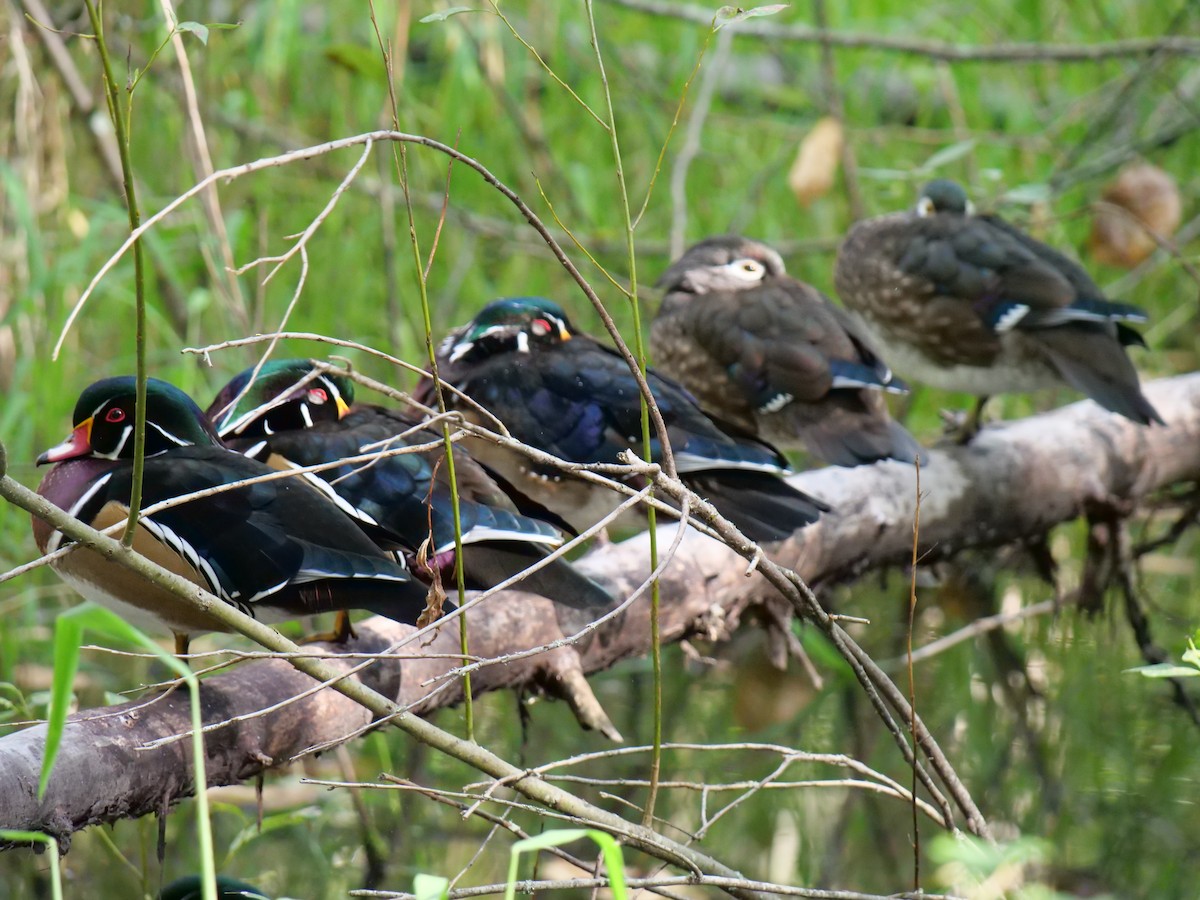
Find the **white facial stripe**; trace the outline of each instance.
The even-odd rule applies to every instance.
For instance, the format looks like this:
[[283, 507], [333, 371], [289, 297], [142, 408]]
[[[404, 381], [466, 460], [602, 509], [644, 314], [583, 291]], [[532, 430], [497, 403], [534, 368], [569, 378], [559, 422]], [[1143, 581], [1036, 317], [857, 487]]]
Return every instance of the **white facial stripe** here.
[[529, 353], [529, 337], [528, 333], [524, 331], [519, 331], [516, 336], [517, 346], [518, 352], [523, 353]]
[[[780, 393], [771, 398], [767, 403], [760, 407], [761, 411], [768, 414], [777, 412], [787, 406], [794, 398], [792, 394], [786, 393]], [[836, 378], [833, 386], [836, 386]]]
[[126, 426], [123, 430], [117, 445], [112, 452], [105, 454], [98, 453], [93, 450], [93, 455], [97, 457], [113, 460], [119, 459], [121, 453], [133, 430], [133, 426]]
[[316, 380], [320, 382], [327, 388], [327, 392], [330, 398], [336, 403], [337, 400], [344, 400], [336, 384], [328, 377], [321, 375]]
[[[79, 518], [79, 512], [89, 503], [92, 498], [111, 478], [113, 473], [109, 472], [97, 480], [67, 511], [72, 517]], [[62, 542], [64, 535], [56, 529], [51, 536], [47, 544], [46, 552], [50, 553], [58, 549]]]
[[469, 352], [474, 347], [474, 342], [469, 341], [455, 344], [448, 358], [451, 363], [456, 362]]
[[300, 405], [300, 412], [306, 428], [312, 428], [314, 424], [308, 408], [308, 404], [302, 402]]
[[179, 446], [190, 446], [191, 442], [179, 438], [156, 423], [148, 421], [147, 425], [153, 428], [163, 437]]

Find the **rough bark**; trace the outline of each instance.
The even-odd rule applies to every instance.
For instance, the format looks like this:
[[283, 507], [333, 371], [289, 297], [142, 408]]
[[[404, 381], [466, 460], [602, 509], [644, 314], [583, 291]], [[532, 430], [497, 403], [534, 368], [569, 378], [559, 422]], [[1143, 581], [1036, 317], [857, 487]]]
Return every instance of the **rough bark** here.
[[[944, 558], [972, 547], [989, 547], [1029, 538], [1091, 510], [1129, 511], [1147, 494], [1177, 483], [1200, 480], [1200, 373], [1152, 383], [1146, 391], [1170, 426], [1142, 428], [1086, 402], [1033, 418], [986, 429], [970, 446], [931, 450], [921, 469], [921, 543], [926, 560]], [[36, 726], [0, 739], [0, 827], [43, 831], [65, 839], [78, 828], [161, 810], [192, 791], [189, 741], [140, 750], [148, 742], [189, 729], [187, 692], [177, 691], [164, 697], [80, 712], [70, 719], [47, 795], [40, 803], [35, 796], [45, 731]], [[478, 693], [510, 687], [541, 687], [568, 700], [584, 724], [611, 729], [582, 676], [648, 651], [649, 627], [645, 597], [581, 642], [524, 658], [512, 655], [563, 638], [555, 604], [538, 596], [510, 590], [486, 601], [470, 615], [470, 651], [482, 658], [510, 657], [473, 673], [473, 684]], [[904, 563], [910, 556], [917, 472], [902, 464], [886, 463], [849, 470], [832, 468], [796, 475], [796, 485], [834, 505], [836, 512], [771, 550], [772, 559], [792, 566], [811, 584], [847, 579], [879, 567]], [[344, 696], [324, 690], [280, 709], [215, 730], [206, 736], [209, 785], [231, 784], [357, 733], [369, 724], [369, 714]], [[690, 531], [662, 578], [662, 635], [666, 643], [699, 633], [712, 638], [730, 633], [747, 607], [763, 601], [771, 590], [757, 578], [745, 578], [745, 561], [723, 545]], [[457, 628], [446, 628], [428, 645], [403, 647], [406, 658], [378, 661], [356, 677], [421, 714], [461, 700], [460, 679], [446, 677], [458, 648]], [[203, 682], [204, 722], [215, 723], [275, 705], [314, 684], [283, 660], [259, 660]], [[617, 590], [630, 592], [647, 575], [647, 539], [643, 536], [595, 550], [579, 565]], [[345, 650], [378, 653], [413, 630], [379, 618], [359, 626], [359, 637]], [[666, 527], [659, 547], [668, 546], [674, 529]]]

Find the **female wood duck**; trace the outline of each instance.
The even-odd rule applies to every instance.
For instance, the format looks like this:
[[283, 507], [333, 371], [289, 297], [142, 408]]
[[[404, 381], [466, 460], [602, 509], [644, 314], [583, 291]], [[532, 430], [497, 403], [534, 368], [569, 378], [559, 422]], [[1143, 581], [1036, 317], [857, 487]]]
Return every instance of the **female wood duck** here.
[[903, 374], [943, 389], [980, 395], [975, 421], [986, 395], [1009, 391], [1028, 391], [1067, 383], [1108, 409], [1141, 424], [1163, 421], [1143, 393], [1125, 346], [1145, 344], [1126, 321], [1145, 321], [1144, 312], [1133, 306], [1111, 302], [1078, 264], [993, 215], [976, 215], [963, 188], [950, 180], [929, 182], [913, 211], [873, 218], [854, 225], [839, 250], [834, 280], [845, 304], [860, 316], [886, 360]]
[[[439, 375], [495, 415], [521, 441], [573, 463], [619, 463], [618, 453], [629, 447], [642, 456], [640, 394], [634, 377], [619, 354], [573, 329], [559, 306], [543, 298], [509, 298], [495, 301], [446, 339], [439, 351]], [[683, 388], [651, 371], [647, 378], [668, 429], [678, 471], [688, 485], [711, 501], [753, 541], [778, 541], [817, 519], [829, 507], [779, 480], [790, 471], [778, 450], [748, 435], [722, 431]], [[475, 441], [471, 452], [578, 528], [588, 527], [612, 511], [623, 497], [486, 441]], [[456, 404], [465, 417], [486, 426], [490, 422], [461, 401]], [[421, 389], [426, 396], [433, 388], [427, 382]], [[447, 391], [446, 402], [455, 404], [455, 397]], [[658, 440], [650, 445], [657, 460]]]
[[[452, 500], [442, 437], [401, 413], [372, 405], [354, 404], [354, 381], [344, 376], [315, 368], [311, 359], [290, 359], [265, 362], [256, 377], [252, 368], [242, 372], [220, 391], [207, 413], [228, 445], [277, 468], [318, 465], [361, 455], [365, 445], [385, 444], [389, 447], [432, 445], [431, 449], [341, 465], [317, 473], [354, 516], [385, 530], [395, 541], [388, 549], [399, 549], [412, 556], [426, 544], [445, 581], [452, 584], [455, 541]], [[523, 514], [503, 487], [459, 446], [454, 456], [467, 587], [484, 590], [525, 570], [563, 542], [560, 532], [546, 521]], [[611, 595], [561, 558], [526, 576], [517, 587], [538, 593], [569, 607], [590, 612], [588, 622], [615, 604]], [[526, 509], [553, 520], [557, 517], [523, 497], [515, 497]]]
[[882, 392], [904, 392], [906, 388], [879, 359], [849, 317], [814, 288], [787, 275], [780, 254], [764, 244], [735, 235], [707, 238], [688, 249], [657, 282], [665, 294], [649, 335], [656, 365], [690, 390], [707, 410], [735, 425], [788, 449], [802, 446], [825, 461], [846, 467], [892, 458], [912, 463], [921, 449], [912, 436], [889, 416]]
[[[324, 612], [366, 609], [399, 621], [414, 623], [425, 607], [426, 590], [393, 555], [382, 550], [337, 506], [301, 479], [289, 478], [257, 483], [192, 500], [139, 519], [133, 549], [258, 619], [271, 621]], [[37, 458], [37, 464], [56, 463], [40, 484], [38, 493], [79, 519], [99, 529], [123, 521], [128, 512], [132, 475], [135, 380], [129, 376], [104, 379], [85, 389], [75, 406], [72, 435]], [[275, 471], [223, 447], [204, 415], [186, 394], [164, 381], [148, 379], [143, 506]], [[82, 547], [52, 564], [60, 576], [86, 597], [114, 609], [138, 627], [165, 628], [175, 635], [177, 652], [186, 653], [189, 634], [228, 629], [168, 591]], [[36, 517], [32, 524], [37, 545], [45, 554], [69, 540]]]

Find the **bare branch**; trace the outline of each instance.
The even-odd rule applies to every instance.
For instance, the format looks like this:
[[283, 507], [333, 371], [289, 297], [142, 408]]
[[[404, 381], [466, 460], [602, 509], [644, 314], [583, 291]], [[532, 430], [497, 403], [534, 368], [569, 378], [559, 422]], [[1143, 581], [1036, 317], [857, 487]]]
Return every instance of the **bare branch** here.
[[[953, 62], [1069, 63], [1097, 62], [1115, 58], [1138, 57], [1153, 55], [1200, 56], [1200, 39], [1184, 37], [1133, 38], [1085, 45], [1039, 43], [999, 43], [986, 46], [949, 44], [944, 42], [840, 31], [826, 31], [801, 24], [783, 25], [752, 19], [736, 23], [737, 34], [772, 40], [816, 44], [825, 43], [838, 47], [880, 50]], [[658, 16], [674, 18], [709, 26], [712, 20], [712, 9], [658, 0], [605, 0], [611, 4]]]

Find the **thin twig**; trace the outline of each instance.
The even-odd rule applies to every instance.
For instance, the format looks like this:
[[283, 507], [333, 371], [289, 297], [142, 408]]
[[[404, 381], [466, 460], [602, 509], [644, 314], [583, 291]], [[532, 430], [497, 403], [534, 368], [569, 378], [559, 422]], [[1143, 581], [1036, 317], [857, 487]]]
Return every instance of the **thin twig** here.
[[[943, 42], [842, 31], [824, 32], [820, 29], [800, 24], [781, 25], [751, 19], [738, 23], [739, 34], [768, 40], [818, 44], [824, 42], [837, 47], [879, 50], [954, 62], [1072, 63], [1098, 62], [1115, 58], [1138, 57], [1159, 54], [1178, 56], [1200, 56], [1200, 39], [1185, 37], [1136, 38], [1090, 44], [1016, 43], [999, 43], [985, 46], [953, 44]], [[659, 0], [604, 0], [611, 4], [658, 16], [674, 18], [705, 25], [712, 21], [711, 8]]]
[[697, 97], [688, 120], [683, 143], [672, 167], [669, 183], [672, 213], [669, 246], [670, 257], [677, 260], [685, 249], [688, 212], [686, 187], [688, 171], [692, 162], [701, 149], [701, 137], [720, 78], [728, 61], [735, 28], [722, 28], [717, 34], [717, 44], [708, 67], [704, 72], [697, 93]]

